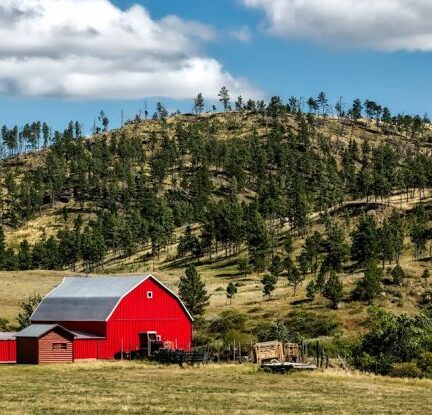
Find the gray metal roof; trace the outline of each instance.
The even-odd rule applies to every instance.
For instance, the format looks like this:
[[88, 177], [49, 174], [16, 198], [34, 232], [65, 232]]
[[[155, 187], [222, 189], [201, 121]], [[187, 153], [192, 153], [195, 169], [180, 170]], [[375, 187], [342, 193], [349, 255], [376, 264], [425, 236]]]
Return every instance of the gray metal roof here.
[[16, 334], [16, 337], [33, 337], [40, 338], [40, 337], [54, 329], [59, 328], [64, 331], [68, 332], [72, 335], [74, 334], [70, 332], [70, 331], [61, 326], [57, 324], [31, 324], [31, 325], [25, 328]]
[[74, 333], [75, 339], [105, 339], [105, 337], [99, 336], [95, 334], [78, 331], [70, 330], [73, 335]]
[[95, 277], [66, 277], [61, 284], [47, 295], [35, 310], [30, 320], [35, 323], [77, 321], [107, 321], [110, 316], [123, 297], [143, 282], [150, 277], [174, 297], [178, 302], [192, 322], [194, 320], [178, 296], [160, 281], [150, 274], [143, 274], [141, 275], [113, 276], [111, 275]]
[[66, 277], [61, 284], [45, 297], [33, 314], [31, 318], [31, 322], [49, 322], [53, 321], [57, 322], [68, 321], [106, 321], [120, 300], [124, 296], [149, 277], [149, 273], [137, 276], [132, 276], [116, 277], [112, 276], [90, 277]]
[[16, 332], [0, 332], [0, 340], [15, 340], [16, 334]]

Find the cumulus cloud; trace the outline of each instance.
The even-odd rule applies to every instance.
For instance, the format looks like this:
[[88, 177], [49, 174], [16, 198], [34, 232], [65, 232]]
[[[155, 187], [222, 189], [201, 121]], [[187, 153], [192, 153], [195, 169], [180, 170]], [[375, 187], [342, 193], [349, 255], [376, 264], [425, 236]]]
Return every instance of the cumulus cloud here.
[[252, 96], [259, 93], [245, 80], [234, 77], [224, 69], [218, 61], [202, 54], [202, 46], [216, 37], [213, 29], [198, 22], [183, 20], [176, 16], [168, 16], [156, 22], [144, 7], [137, 5], [123, 11], [107, 0], [2, 0], [0, 7], [0, 94], [41, 97], [42, 96], [85, 99], [137, 99], [146, 96], [160, 96], [180, 99], [192, 97], [199, 91], [208, 97], [216, 97], [220, 86], [225, 85], [233, 92]]
[[278, 36], [290, 39], [305, 39], [337, 46], [363, 48], [392, 51], [398, 50], [419, 51], [432, 51], [432, 45], [432, 1], [428, 0], [241, 0], [247, 7], [264, 10], [270, 32]]

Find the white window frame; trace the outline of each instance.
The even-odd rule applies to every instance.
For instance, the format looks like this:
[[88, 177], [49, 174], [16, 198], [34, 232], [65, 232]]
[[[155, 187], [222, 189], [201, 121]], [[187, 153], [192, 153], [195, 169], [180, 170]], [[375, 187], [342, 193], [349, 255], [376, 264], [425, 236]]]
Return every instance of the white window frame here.
[[153, 291], [147, 291], [147, 299], [153, 299]]

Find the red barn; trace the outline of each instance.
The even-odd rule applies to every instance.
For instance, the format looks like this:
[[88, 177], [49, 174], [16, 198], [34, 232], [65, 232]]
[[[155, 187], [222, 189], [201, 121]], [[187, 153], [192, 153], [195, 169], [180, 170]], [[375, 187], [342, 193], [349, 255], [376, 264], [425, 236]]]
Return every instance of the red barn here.
[[[22, 336], [22, 332], [17, 334], [18, 342], [25, 338], [28, 345], [24, 348], [18, 347], [18, 362], [22, 361], [21, 354], [34, 347], [43, 339], [47, 338], [43, 345], [50, 353], [49, 359], [56, 361], [67, 358], [64, 351], [69, 349], [67, 339], [70, 338], [72, 349], [71, 360], [90, 359], [111, 359], [123, 352], [129, 352], [147, 347], [146, 341], [150, 335], [174, 348], [189, 350], [192, 342], [192, 317], [177, 295], [150, 274], [139, 276], [68, 277], [56, 288], [44, 298], [31, 317], [30, 332], [35, 326], [35, 334], [32, 341], [27, 337]], [[66, 349], [59, 348], [58, 344], [66, 344]], [[63, 336], [66, 340], [60, 342], [59, 335]], [[48, 327], [48, 332], [43, 331]]]

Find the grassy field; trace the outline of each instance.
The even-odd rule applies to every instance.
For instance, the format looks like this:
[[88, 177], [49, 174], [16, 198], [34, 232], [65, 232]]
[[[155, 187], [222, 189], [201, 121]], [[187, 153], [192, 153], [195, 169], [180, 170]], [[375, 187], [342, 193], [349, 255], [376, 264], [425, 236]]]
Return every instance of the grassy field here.
[[370, 375], [340, 373], [336, 372], [278, 375], [260, 372], [253, 365], [212, 365], [204, 367], [182, 369], [176, 366], [166, 367], [126, 362], [96, 362], [68, 365], [40, 366], [0, 366], [0, 414], [68, 414], [81, 413], [96, 414], [141, 413], [164, 414], [363, 414], [429, 414], [432, 403], [432, 380], [407, 380], [377, 377]]

